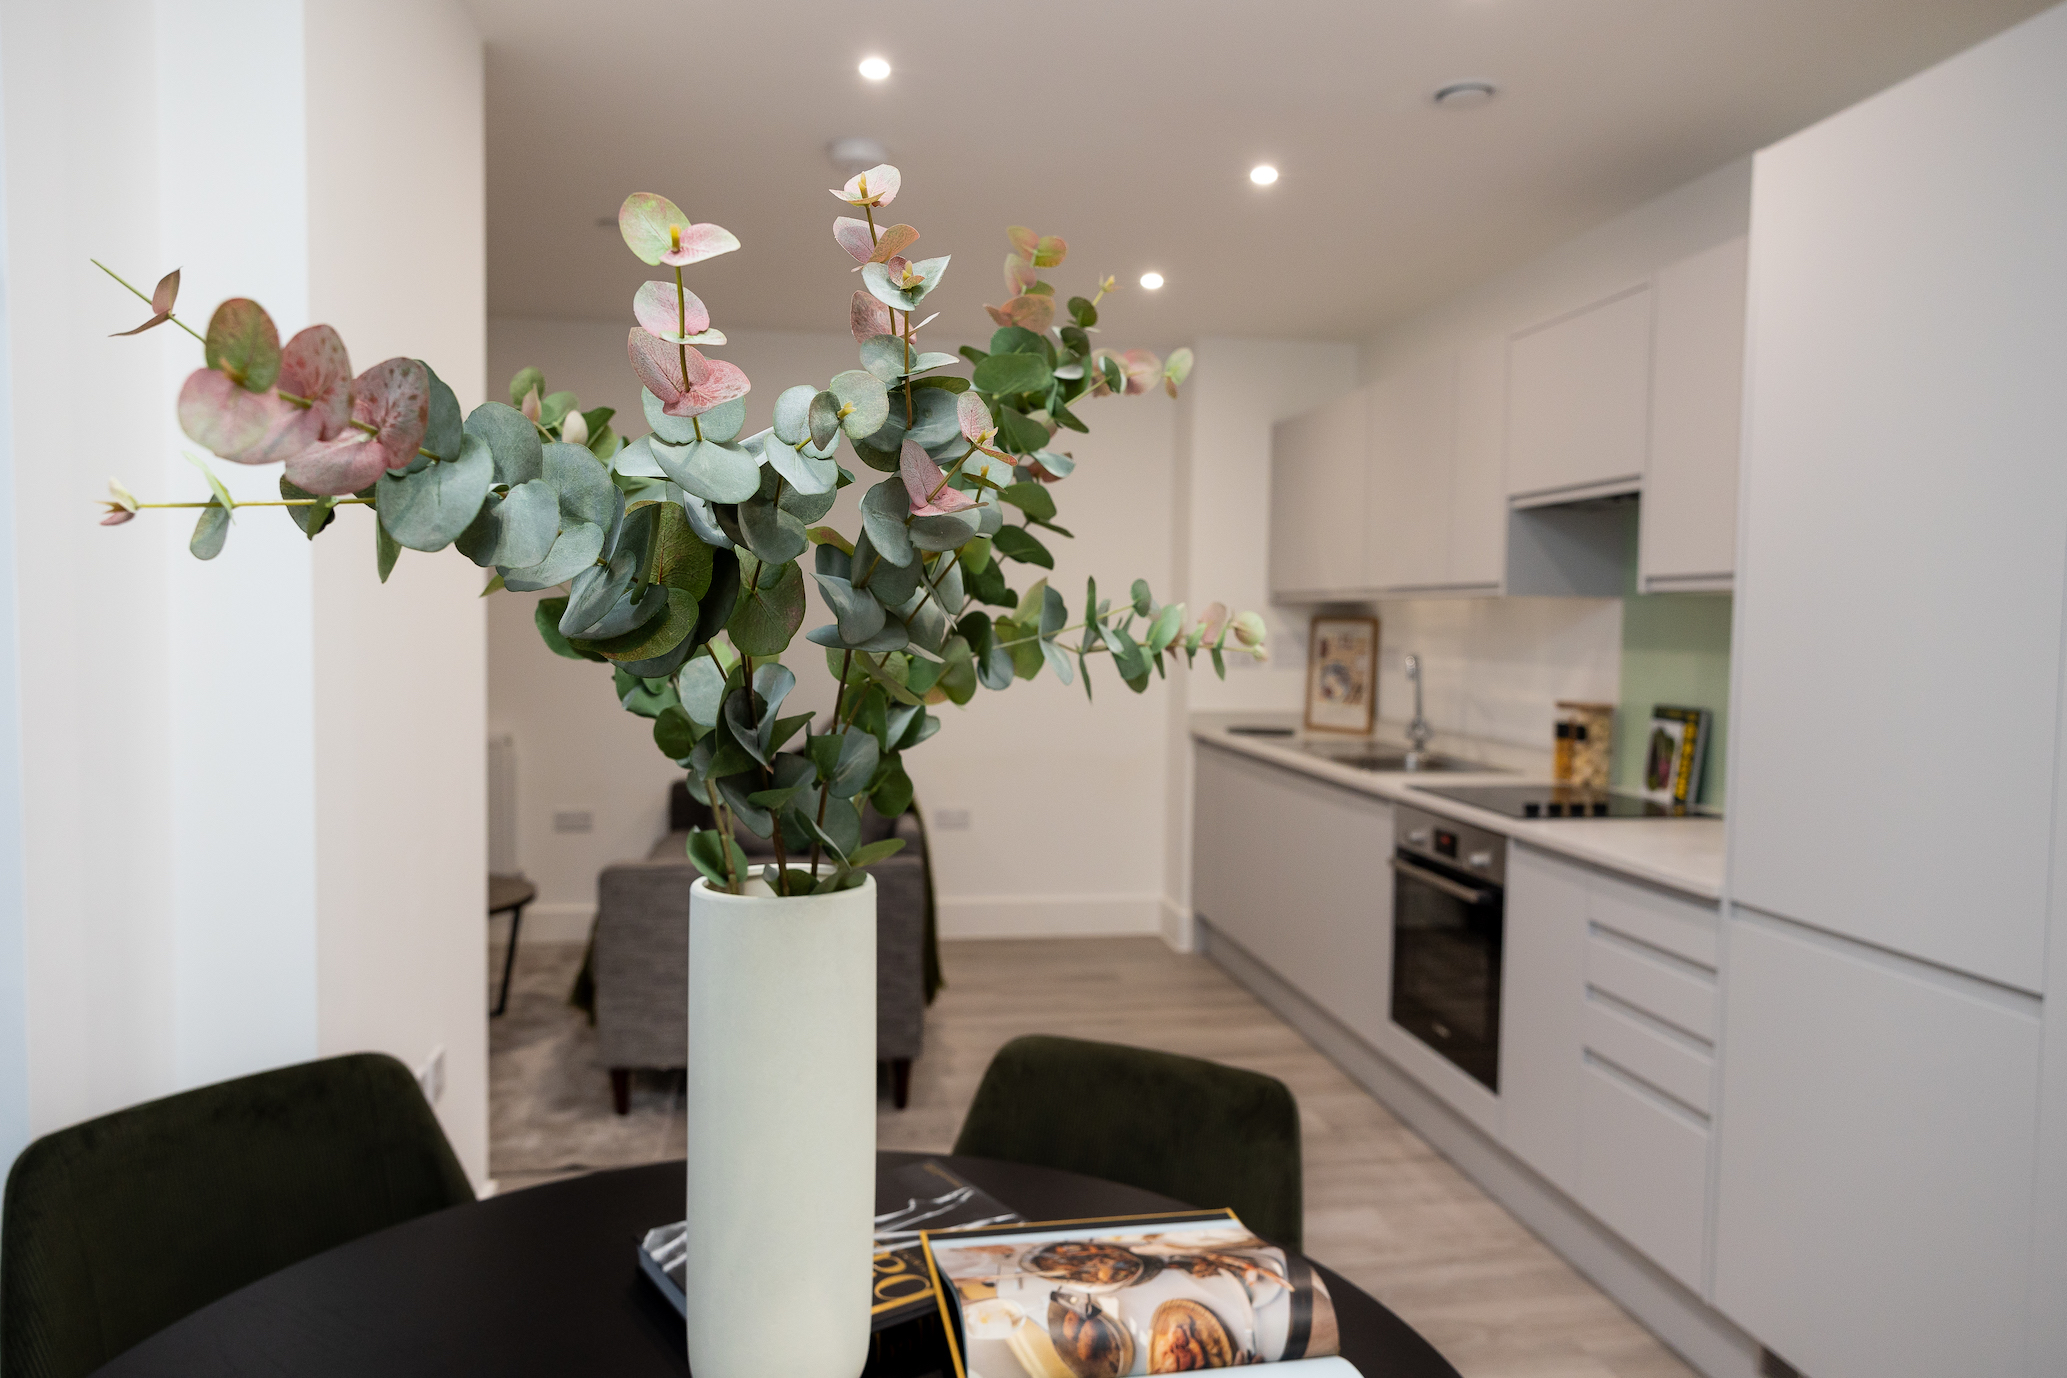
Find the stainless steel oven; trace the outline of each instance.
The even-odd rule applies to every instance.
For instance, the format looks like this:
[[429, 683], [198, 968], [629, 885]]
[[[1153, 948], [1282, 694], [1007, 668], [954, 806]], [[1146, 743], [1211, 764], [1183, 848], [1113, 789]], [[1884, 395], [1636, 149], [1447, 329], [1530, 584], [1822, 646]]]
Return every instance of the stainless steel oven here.
[[1395, 837], [1391, 1019], [1490, 1089], [1497, 1092], [1506, 838], [1409, 807], [1395, 806]]

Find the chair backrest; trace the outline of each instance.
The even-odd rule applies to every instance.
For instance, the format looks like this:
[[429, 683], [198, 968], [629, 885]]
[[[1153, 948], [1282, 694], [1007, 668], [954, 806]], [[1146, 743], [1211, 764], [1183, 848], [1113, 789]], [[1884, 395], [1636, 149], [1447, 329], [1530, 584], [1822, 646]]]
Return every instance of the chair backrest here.
[[271, 1272], [344, 1242], [474, 1197], [464, 1173], [408, 1069], [385, 1054], [353, 1054], [266, 1072], [145, 1103], [41, 1137], [20, 1154], [8, 1176], [0, 1225], [0, 1371], [7, 1378], [76, 1378], [193, 1311]]
[[957, 1153], [1069, 1170], [1155, 1191], [1204, 1209], [1232, 1208], [1246, 1225], [1271, 1241], [1298, 1249], [1303, 1239], [1301, 1144], [1296, 1100], [1285, 1084], [1269, 1076], [1186, 1056], [1064, 1037], [1026, 1035], [1003, 1046], [987, 1069], [952, 1150]]

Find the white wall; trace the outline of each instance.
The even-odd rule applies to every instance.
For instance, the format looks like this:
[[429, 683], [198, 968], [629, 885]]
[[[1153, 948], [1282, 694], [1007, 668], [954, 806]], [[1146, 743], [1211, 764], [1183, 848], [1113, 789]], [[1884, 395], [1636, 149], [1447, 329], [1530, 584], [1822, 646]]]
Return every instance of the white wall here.
[[[21, 794], [21, 740], [19, 720], [18, 581], [15, 554], [15, 504], [9, 313], [12, 281], [4, 255], [0, 255], [0, 1158], [10, 1160], [28, 1140], [28, 1070]], [[0, 236], [4, 236], [6, 166], [4, 33], [0, 33]]]
[[[479, 618], [468, 589], [426, 598], [386, 589], [381, 640], [351, 610], [373, 582], [369, 534], [352, 562], [317, 553], [277, 510], [240, 513], [224, 555], [204, 565], [185, 553], [191, 519], [154, 513], [116, 530], [95, 526], [93, 505], [111, 468], [147, 499], [202, 493], [173, 418], [173, 398], [200, 347], [170, 326], [131, 341], [105, 338], [146, 313], [84, 260], [98, 256], [146, 289], [168, 267], [184, 268], [183, 313], [199, 326], [226, 295], [256, 295], [289, 333], [324, 309], [343, 329], [361, 368], [402, 345], [435, 358], [468, 402], [480, 387], [480, 45], [455, 4], [312, 0], [302, 6], [133, 0], [67, 7], [0, 3], [5, 118], [12, 453], [13, 536], [25, 586], [20, 623], [28, 1125], [35, 1133], [177, 1088], [348, 1048], [379, 1047], [418, 1065], [441, 1043], [450, 1058], [442, 1115], [469, 1171], [485, 1172]], [[277, 471], [216, 466], [240, 497], [277, 497]], [[390, 73], [405, 61], [407, 100], [367, 100], [369, 72]], [[388, 813], [373, 843], [363, 806], [375, 779]], [[463, 759], [424, 757], [418, 735], [460, 742]], [[452, 234], [422, 256], [426, 205]], [[379, 960], [339, 957], [369, 939], [382, 943]], [[375, 278], [398, 268], [456, 288]], [[412, 657], [411, 635], [437, 640], [438, 658]], [[378, 874], [389, 895], [354, 890]]]
[[[943, 732], [906, 762], [928, 816], [965, 810], [969, 828], [932, 833], [943, 932], [953, 936], [1155, 931], [1162, 885], [1163, 797], [1172, 684], [1135, 697], [1103, 665], [1095, 665], [1096, 703], [1042, 675], [999, 696], [983, 690], [967, 709], [942, 706]], [[615, 708], [606, 670], [551, 656], [530, 621], [535, 596], [500, 593], [490, 598], [490, 730], [516, 737], [520, 863], [542, 890], [526, 929], [539, 936], [584, 937], [593, 911], [596, 874], [614, 859], [642, 856], [665, 827], [665, 791], [679, 772], [652, 747], [648, 724]], [[1086, 404], [1093, 436], [1069, 438], [1081, 468], [1057, 489], [1059, 520], [1076, 538], [1047, 540], [1058, 561], [1053, 581], [1078, 607], [1087, 574], [1121, 597], [1136, 576], [1171, 598], [1170, 507], [1175, 405], [1155, 394]], [[527, 362], [543, 368], [549, 387], [576, 390], [585, 405], [615, 405], [632, 435], [645, 429], [625, 357], [626, 322], [499, 319], [490, 323], [490, 376], [498, 386]], [[746, 426], [758, 430], [781, 389], [856, 366], [851, 336], [727, 330], [733, 342], [721, 351], [754, 379]], [[832, 699], [821, 653], [801, 640], [786, 659], [800, 673], [796, 704], [828, 712]], [[551, 815], [570, 809], [594, 814], [592, 834], [554, 834]], [[829, 522], [856, 530], [856, 502], [873, 472], [844, 493]], [[805, 629], [829, 621], [814, 599]]]

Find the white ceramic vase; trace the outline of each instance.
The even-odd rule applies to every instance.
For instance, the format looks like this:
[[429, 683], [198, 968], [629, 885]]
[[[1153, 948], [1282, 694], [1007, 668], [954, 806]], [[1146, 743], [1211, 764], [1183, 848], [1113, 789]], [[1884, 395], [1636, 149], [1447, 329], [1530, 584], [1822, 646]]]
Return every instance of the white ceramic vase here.
[[697, 881], [691, 899], [687, 1087], [687, 1334], [690, 1365], [697, 1378], [857, 1378], [869, 1351], [875, 1156], [876, 888], [872, 878], [856, 888], [824, 896], [778, 898], [758, 879], [739, 897]]

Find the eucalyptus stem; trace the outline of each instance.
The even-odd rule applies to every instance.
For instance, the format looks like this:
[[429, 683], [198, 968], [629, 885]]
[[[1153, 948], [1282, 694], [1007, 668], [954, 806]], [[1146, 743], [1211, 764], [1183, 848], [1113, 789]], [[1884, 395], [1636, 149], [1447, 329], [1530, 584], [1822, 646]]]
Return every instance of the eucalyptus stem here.
[[[232, 507], [237, 508], [256, 506], [313, 506], [324, 500], [316, 498], [304, 499], [256, 500], [247, 501], [233, 500]], [[221, 505], [219, 500], [212, 500], [204, 502], [178, 502], [136, 503], [137, 509], [164, 509], [203, 508]], [[340, 498], [335, 500], [334, 505], [374, 505], [372, 500], [360, 498]]]

